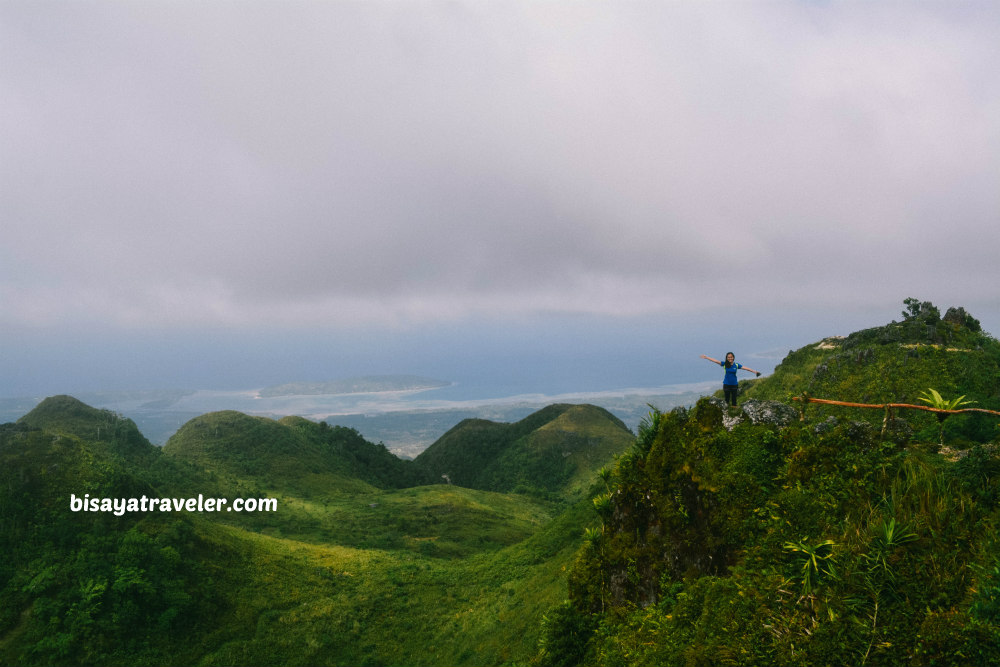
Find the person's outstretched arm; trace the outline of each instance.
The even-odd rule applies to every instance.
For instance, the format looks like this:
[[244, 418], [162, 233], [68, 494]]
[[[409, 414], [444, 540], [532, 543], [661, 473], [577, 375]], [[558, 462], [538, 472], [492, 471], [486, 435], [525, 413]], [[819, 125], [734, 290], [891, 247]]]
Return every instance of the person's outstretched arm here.
[[744, 370], [754, 373], [759, 377], [761, 374], [761, 372], [755, 370], [745, 366], [741, 366], [741, 369]]
[[710, 357], [706, 355], [702, 354], [700, 358], [708, 360], [716, 364], [721, 365], [722, 365], [722, 362], [716, 359]]

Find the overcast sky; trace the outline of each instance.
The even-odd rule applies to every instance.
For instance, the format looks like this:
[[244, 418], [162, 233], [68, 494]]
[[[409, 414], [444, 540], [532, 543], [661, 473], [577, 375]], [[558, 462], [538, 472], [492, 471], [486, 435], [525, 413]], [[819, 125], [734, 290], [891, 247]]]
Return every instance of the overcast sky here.
[[1, 1], [0, 21], [0, 395], [102, 388], [280, 382], [374, 372], [453, 374], [472, 365], [510, 367], [509, 358], [531, 359], [515, 373], [564, 374], [599, 355], [610, 355], [617, 370], [602, 380], [613, 385], [671, 379], [681, 366], [654, 359], [738, 350], [784, 349], [898, 318], [906, 296], [966, 307], [995, 335], [1000, 332], [1000, 3], [660, 2], [19, 2]]

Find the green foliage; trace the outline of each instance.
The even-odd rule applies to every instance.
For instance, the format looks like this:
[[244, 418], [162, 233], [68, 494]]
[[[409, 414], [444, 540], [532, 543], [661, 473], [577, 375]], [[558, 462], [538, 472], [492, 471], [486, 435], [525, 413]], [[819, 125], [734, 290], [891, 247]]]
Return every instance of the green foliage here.
[[[779, 429], [742, 424], [727, 432], [715, 406], [704, 400], [692, 410], [668, 414], [646, 458], [630, 457], [615, 478], [622, 481], [610, 496], [615, 506], [598, 548], [585, 545], [570, 576], [570, 597], [579, 614], [597, 614], [600, 620], [581, 664], [667, 665], [712, 664], [777, 665], [848, 664], [929, 664], [934, 651], [950, 656], [968, 655], [970, 664], [996, 651], [996, 571], [972, 569], [996, 538], [997, 505], [974, 500], [989, 478], [981, 468], [998, 464], [992, 453], [980, 452], [963, 465], [922, 451], [881, 447], [876, 430], [855, 423], [821, 428], [809, 422]], [[740, 451], [771, 453], [770, 486], [745, 483], [763, 476]], [[981, 572], [975, 598], [969, 572]], [[961, 624], [962, 632], [946, 635]], [[653, 500], [644, 507], [639, 498]]]
[[593, 498], [592, 501], [594, 508], [601, 520], [605, 523], [610, 519], [614, 509], [613, 501], [610, 493], [605, 493]]
[[[564, 494], [557, 502], [427, 481], [426, 471], [364, 440], [353, 430], [291, 418], [275, 421], [227, 412], [209, 414], [188, 423], [166, 449], [138, 446], [128, 423], [66, 397], [45, 402], [18, 423], [0, 425], [0, 601], [0, 664], [38, 665], [57, 664], [495, 664], [528, 662], [539, 644], [543, 613], [565, 598], [564, 576], [575, 556], [584, 527], [593, 523], [592, 495], [611, 456], [588, 469], [587, 494], [574, 503]], [[98, 497], [270, 496], [279, 499], [278, 513], [202, 514], [184, 512], [149, 515], [70, 512], [68, 493]], [[532, 416], [525, 424], [555, 444], [560, 433], [599, 451], [598, 441], [619, 425], [588, 417], [589, 412], [559, 409]]]
[[366, 442], [356, 430], [290, 417], [277, 421], [230, 411], [205, 414], [186, 423], [164, 446], [163, 451], [168, 457], [213, 470], [217, 474], [234, 476], [264, 487], [278, 487], [308, 496], [327, 495], [346, 492], [362, 492], [371, 488], [398, 488], [432, 482], [428, 474], [409, 461], [403, 461], [391, 454], [384, 446]]
[[933, 667], [944, 665], [951, 667], [979, 667], [983, 665], [994, 665], [1000, 663], [1000, 637], [996, 627], [975, 622], [970, 623], [966, 615], [956, 610], [929, 612], [921, 623], [917, 633], [917, 641], [910, 664], [920, 667]]
[[823, 540], [814, 544], [810, 544], [807, 539], [794, 542], [786, 542], [783, 547], [788, 551], [801, 554], [801, 570], [800, 575], [802, 590], [805, 595], [811, 594], [817, 586], [820, 580], [824, 578], [836, 578], [836, 570], [834, 565], [832, 548], [836, 545], [834, 541], [830, 539]]
[[[964, 395], [954, 399], [946, 400], [934, 388], [930, 388], [924, 391], [918, 400], [928, 403], [931, 407], [941, 410], [955, 410], [964, 405], [975, 403], [975, 401], [966, 401]], [[950, 415], [947, 413], [937, 413], [936, 416], [940, 425], [939, 432], [939, 441], [943, 446], [944, 438], [943, 423]]]
[[961, 494], [970, 496], [978, 502], [987, 504], [996, 503], [1000, 496], [1000, 460], [998, 460], [993, 445], [976, 445], [971, 448], [946, 471], [958, 488]]
[[1000, 562], [994, 562], [991, 567], [976, 567], [979, 575], [975, 593], [970, 609], [970, 615], [978, 622], [1000, 627]]
[[650, 411], [640, 422], [638, 428], [638, 436], [636, 442], [638, 449], [644, 453], [648, 452], [659, 430], [664, 414], [658, 409], [649, 404]]
[[939, 392], [932, 388], [928, 388], [917, 400], [927, 403], [934, 408], [944, 410], [954, 410], [958, 409], [962, 406], [974, 403], [977, 401], [966, 400], [964, 395], [953, 399], [947, 400], [943, 398]]
[[631, 445], [634, 437], [621, 421], [603, 409], [587, 405], [552, 405], [514, 424], [503, 424], [480, 420], [465, 420], [449, 431], [416, 458], [416, 465], [438, 481], [444, 476], [454, 484], [491, 491], [527, 493], [543, 498], [575, 501], [585, 496], [599, 471], [612, 457]]
[[[335, 664], [746, 665], [982, 665], [1000, 662], [1000, 567], [995, 557], [1000, 519], [995, 419], [958, 415], [942, 423], [957, 452], [930, 445], [938, 426], [932, 415], [911, 415], [912, 438], [883, 436], [882, 415], [808, 405], [802, 420], [779, 426], [707, 399], [688, 409], [649, 413], [633, 437], [618, 420], [591, 406], [551, 406], [513, 425], [471, 420], [458, 425], [415, 462], [401, 461], [352, 430], [292, 417], [277, 421], [228, 412], [208, 414], [187, 424], [163, 450], [151, 446], [128, 419], [58, 396], [0, 430], [0, 664]], [[996, 409], [1000, 394], [1000, 348], [963, 309], [949, 309], [944, 318], [932, 304], [907, 299], [904, 320], [792, 351], [772, 377], [751, 383], [746, 398], [786, 400], [807, 390], [814, 396], [871, 402], [913, 402], [922, 386]], [[99, 497], [171, 496], [276, 497], [280, 512], [235, 515], [184, 513], [118, 516], [66, 511], [68, 492]]]
[[[594, 614], [599, 621], [579, 665], [979, 665], [996, 663], [1000, 646], [1000, 570], [993, 555], [998, 542], [1000, 465], [994, 445], [968, 442], [973, 437], [996, 438], [996, 434], [956, 415], [953, 435], [967, 439], [967, 451], [940, 453], [928, 443], [937, 433], [932, 415], [907, 416], [917, 432], [907, 439], [882, 430], [882, 412], [867, 419], [860, 410], [807, 408], [804, 420], [780, 428], [725, 412], [714, 401], [702, 400], [691, 410], [678, 410], [639, 430], [644, 442], [619, 459], [612, 484], [596, 501], [607, 520], [598, 542], [596, 532], [584, 545], [569, 576], [570, 599], [578, 614]], [[917, 388], [936, 385], [961, 398], [944, 401], [953, 409], [968, 399], [995, 406], [1000, 389], [1000, 349], [966, 313], [951, 310], [944, 320], [931, 304], [908, 300], [905, 321], [792, 351], [772, 377], [753, 383], [746, 393], [760, 399], [788, 398], [808, 390], [811, 395], [860, 402], [907, 402], [917, 399]]]
[[904, 299], [904, 309], [903, 313], [904, 321], [913, 320], [920, 321], [929, 324], [934, 324], [940, 320], [940, 311], [931, 302], [921, 302], [913, 297]]
[[364, 439], [355, 429], [339, 426], [332, 426], [323, 421], [318, 424], [299, 417], [287, 417], [278, 422], [297, 432], [307, 441], [318, 445], [325, 459], [337, 461], [332, 470], [383, 489], [403, 488], [439, 482], [410, 461], [401, 460], [390, 452], [383, 444], [373, 444]]
[[541, 619], [542, 630], [539, 642], [538, 664], [542, 667], [574, 667], [580, 664], [587, 644], [596, 627], [596, 619], [591, 615], [580, 612], [567, 600], [549, 610]]
[[897, 524], [895, 518], [891, 518], [887, 521], [883, 518], [881, 522], [872, 528], [873, 535], [869, 545], [869, 551], [861, 555], [861, 562], [865, 564], [869, 575], [878, 577], [890, 583], [896, 582], [897, 572], [894, 560], [903, 545], [918, 539], [917, 534], [913, 532], [904, 524]]
[[[749, 383], [744, 397], [787, 402], [805, 392], [814, 397], [861, 403], [918, 403], [924, 388], [933, 387], [943, 396], [960, 396], [986, 409], [1000, 410], [1000, 342], [982, 331], [977, 321], [961, 308], [951, 308], [943, 319], [934, 304], [907, 298], [903, 321], [855, 332], [845, 337], [828, 338], [789, 353], [770, 377]], [[996, 418], [980, 414], [953, 415], [943, 424], [931, 413], [909, 409], [894, 415], [901, 423], [904, 419], [916, 440], [945, 439], [961, 447], [977, 442], [990, 442], [998, 436]], [[805, 409], [808, 417], [818, 421], [830, 416], [868, 422], [880, 429], [885, 415], [876, 411], [810, 404]]]

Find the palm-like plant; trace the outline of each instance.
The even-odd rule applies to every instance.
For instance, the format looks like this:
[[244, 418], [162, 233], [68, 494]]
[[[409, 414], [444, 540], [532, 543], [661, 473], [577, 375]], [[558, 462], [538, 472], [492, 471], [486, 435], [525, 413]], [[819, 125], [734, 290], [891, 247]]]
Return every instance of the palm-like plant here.
[[833, 549], [836, 545], [834, 541], [829, 539], [821, 541], [815, 544], [810, 544], [807, 539], [795, 542], [786, 542], [783, 546], [785, 550], [802, 554], [801, 580], [804, 594], [810, 595], [817, 585], [821, 577], [837, 578], [837, 574], [833, 559]]
[[584, 538], [585, 542], [595, 546], [599, 544], [603, 534], [602, 529], [598, 529], [593, 527], [588, 527], [584, 529]]
[[655, 439], [664, 416], [660, 410], [651, 404], [647, 403], [650, 410], [647, 414], [640, 422], [638, 426], [638, 435], [635, 443], [642, 454], [647, 453], [651, 447]]
[[[949, 400], [943, 398], [937, 390], [929, 388], [917, 399], [928, 404], [932, 407], [939, 410], [955, 410], [964, 405], [975, 403], [975, 401], [969, 401], [965, 400], [965, 395]], [[939, 424], [939, 440], [941, 445], [943, 445], [943, 422], [951, 415], [945, 411], [936, 413]]]
[[612, 470], [607, 466], [603, 466], [598, 472], [598, 477], [604, 482], [607, 492], [610, 493], [610, 482], [612, 475]]
[[592, 499], [593, 505], [595, 510], [602, 520], [602, 530], [605, 525], [606, 526], [614, 510], [614, 503], [610, 493], [604, 493]]
[[895, 582], [896, 576], [891, 559], [894, 552], [902, 545], [918, 539], [918, 535], [911, 530], [906, 524], [896, 522], [895, 518], [891, 518], [888, 522], [883, 519], [880, 525], [872, 528], [873, 534], [870, 552], [862, 555], [862, 560], [867, 562], [870, 575], [877, 573], [890, 583]]
[[975, 403], [975, 401], [965, 401], [965, 395], [949, 400], [944, 399], [935, 389], [931, 388], [924, 391], [918, 400], [925, 402], [937, 409], [946, 410], [955, 410], [964, 405]]

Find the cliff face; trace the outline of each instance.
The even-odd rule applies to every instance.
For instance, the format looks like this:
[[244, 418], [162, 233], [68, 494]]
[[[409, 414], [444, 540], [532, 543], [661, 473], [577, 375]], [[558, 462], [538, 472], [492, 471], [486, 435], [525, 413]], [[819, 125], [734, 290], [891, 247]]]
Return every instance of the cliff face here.
[[1000, 572], [994, 554], [999, 540], [1000, 461], [996, 456], [997, 418], [990, 415], [948, 418], [944, 441], [963, 456], [940, 454], [936, 416], [915, 411], [882, 427], [883, 411], [795, 405], [789, 399], [806, 391], [815, 397], [868, 402], [913, 400], [930, 386], [949, 397], [964, 395], [993, 410], [1000, 399], [1000, 348], [964, 310], [952, 309], [942, 319], [930, 304], [913, 303], [904, 321], [822, 341], [790, 353], [771, 377], [746, 383], [739, 408], [729, 408], [717, 399], [702, 399], [691, 409], [653, 415], [630, 451], [621, 457], [604, 493], [593, 500], [597, 515], [569, 577], [570, 603], [551, 616], [546, 637], [568, 629], [586, 636], [558, 656], [542, 651], [542, 664], [790, 664], [926, 664], [946, 656], [950, 664], [995, 664], [1000, 652]]
[[645, 607], [659, 601], [661, 580], [679, 581], [687, 577], [726, 574], [746, 536], [744, 526], [752, 509], [764, 500], [781, 459], [780, 428], [798, 414], [781, 404], [756, 401], [740, 411], [727, 409], [718, 399], [703, 399], [691, 411], [680, 409], [658, 417], [655, 428], [627, 454], [620, 458], [616, 472], [619, 483], [610, 494], [612, 509], [602, 524], [602, 536], [585, 547], [579, 566], [570, 579], [570, 593], [591, 611], [630, 603]]

